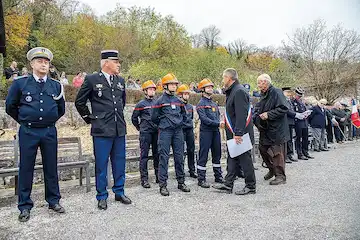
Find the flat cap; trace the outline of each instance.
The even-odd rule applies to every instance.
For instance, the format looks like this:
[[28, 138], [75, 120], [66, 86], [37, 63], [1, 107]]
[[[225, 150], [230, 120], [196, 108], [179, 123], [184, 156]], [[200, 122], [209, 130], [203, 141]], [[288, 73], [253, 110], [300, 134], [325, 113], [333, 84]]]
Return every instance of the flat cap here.
[[105, 50], [101, 51], [101, 59], [119, 60], [120, 60], [119, 57], [119, 52], [116, 50]]
[[49, 60], [50, 61], [54, 60], [53, 59], [53, 54], [49, 49], [42, 47], [37, 47], [32, 49], [27, 52], [27, 59], [30, 61], [37, 58], [44, 58]]
[[282, 91], [291, 91], [291, 87], [284, 87], [283, 86]]

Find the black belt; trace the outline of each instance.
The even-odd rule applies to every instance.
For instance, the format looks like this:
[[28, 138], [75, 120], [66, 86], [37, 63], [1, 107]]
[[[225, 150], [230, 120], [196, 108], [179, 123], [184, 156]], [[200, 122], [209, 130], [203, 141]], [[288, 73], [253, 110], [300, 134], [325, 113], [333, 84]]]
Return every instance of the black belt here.
[[37, 123], [25, 122], [21, 122], [20, 124], [25, 127], [32, 128], [46, 128], [53, 127], [56, 125], [54, 124], [45, 124]]

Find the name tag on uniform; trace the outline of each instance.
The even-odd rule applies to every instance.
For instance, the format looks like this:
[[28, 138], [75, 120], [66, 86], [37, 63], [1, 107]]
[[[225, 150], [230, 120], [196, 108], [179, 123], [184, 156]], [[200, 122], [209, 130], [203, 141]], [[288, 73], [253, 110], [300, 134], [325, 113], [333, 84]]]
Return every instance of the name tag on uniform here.
[[174, 111], [176, 109], [176, 105], [171, 104], [171, 107]]

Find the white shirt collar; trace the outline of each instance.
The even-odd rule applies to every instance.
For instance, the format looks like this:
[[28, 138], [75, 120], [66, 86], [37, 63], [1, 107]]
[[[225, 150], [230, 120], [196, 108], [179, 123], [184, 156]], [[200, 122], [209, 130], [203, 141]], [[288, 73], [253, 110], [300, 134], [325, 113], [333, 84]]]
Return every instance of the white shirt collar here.
[[[40, 81], [39, 79], [41, 78], [37, 76], [37, 75], [33, 73], [33, 76], [37, 82], [41, 82]], [[44, 81], [45, 83], [47, 79], [47, 75], [46, 75], [42, 78]]]
[[110, 86], [111, 84], [110, 75], [111, 77], [111, 75], [103, 71], [101, 71], [105, 77], [107, 81], [109, 84]]

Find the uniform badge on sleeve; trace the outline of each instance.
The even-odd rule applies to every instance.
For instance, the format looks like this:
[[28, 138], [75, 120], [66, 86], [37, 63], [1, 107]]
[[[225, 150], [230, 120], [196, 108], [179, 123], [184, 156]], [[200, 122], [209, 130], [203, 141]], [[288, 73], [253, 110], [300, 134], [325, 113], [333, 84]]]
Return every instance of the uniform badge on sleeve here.
[[216, 111], [215, 107], [212, 107], [212, 111], [215, 112]]

